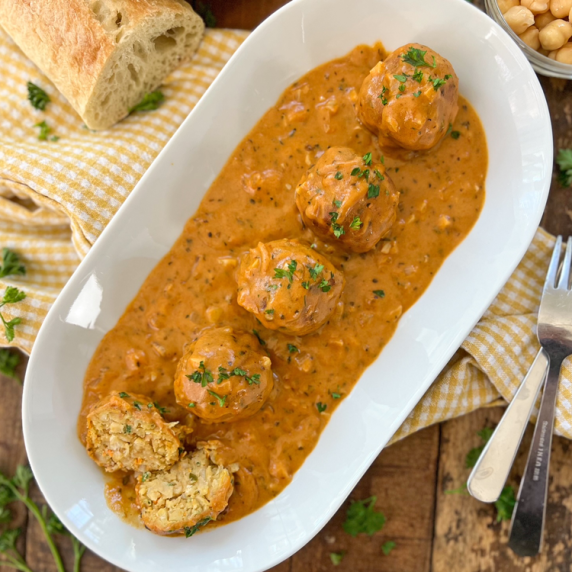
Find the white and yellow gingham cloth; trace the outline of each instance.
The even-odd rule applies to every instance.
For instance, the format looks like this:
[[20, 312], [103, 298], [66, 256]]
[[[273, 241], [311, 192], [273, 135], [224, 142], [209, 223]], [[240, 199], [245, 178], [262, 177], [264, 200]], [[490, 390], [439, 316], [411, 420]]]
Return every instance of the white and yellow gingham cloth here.
[[[246, 36], [246, 31], [208, 30], [197, 54], [191, 62], [175, 71], [164, 83], [165, 102], [156, 112], [133, 114], [107, 132], [92, 132], [86, 129], [68, 103], [0, 29], [0, 247], [7, 247], [19, 253], [26, 267], [27, 275], [0, 280], [0, 293], [9, 284], [26, 291], [26, 300], [3, 308], [5, 318], [21, 317], [12, 345], [30, 353], [40, 325], [61, 288], [154, 159]], [[453, 360], [433, 385], [394, 437], [398, 439], [423, 427], [498, 402], [501, 397], [509, 401], [536, 355], [538, 344], [533, 331], [541, 291], [554, 239], [539, 229], [525, 257], [500, 294], [469, 336]], [[556, 426], [558, 434], [572, 438], [572, 371], [567, 370], [561, 385]], [[27, 81], [32, 81], [46, 90], [52, 100], [45, 112], [34, 110], [27, 100]], [[37, 123], [45, 120], [59, 141], [39, 141]], [[0, 345], [8, 344], [0, 332]]]

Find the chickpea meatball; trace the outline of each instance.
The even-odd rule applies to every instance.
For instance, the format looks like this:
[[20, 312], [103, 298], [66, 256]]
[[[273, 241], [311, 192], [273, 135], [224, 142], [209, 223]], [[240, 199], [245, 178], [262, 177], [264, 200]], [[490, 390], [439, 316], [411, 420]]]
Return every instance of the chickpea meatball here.
[[345, 282], [343, 274], [332, 265], [329, 260], [302, 242], [292, 239], [282, 239], [267, 243], [260, 243], [243, 257], [237, 276], [238, 286], [238, 304], [256, 316], [261, 323], [267, 328], [297, 335], [304, 335], [315, 331], [327, 321], [333, 312], [341, 295]]
[[157, 533], [166, 534], [184, 531], [189, 537], [219, 515], [228, 506], [228, 501], [233, 491], [233, 479], [228, 469], [215, 464], [204, 449], [199, 449], [191, 455], [184, 458], [167, 470], [155, 473], [145, 473], [139, 477], [136, 489], [136, 496], [143, 522], [148, 529]]
[[166, 469], [178, 461], [181, 447], [180, 432], [176, 423], [165, 422], [153, 401], [142, 395], [122, 393], [110, 395], [97, 404], [87, 416], [86, 450], [94, 461], [108, 472], [121, 470], [132, 471], [153, 471]]
[[296, 202], [306, 226], [323, 239], [338, 243], [357, 253], [369, 251], [389, 232], [395, 220], [399, 195], [381, 163], [373, 162], [371, 152], [361, 158], [351, 148], [335, 147], [327, 150], [301, 180], [296, 189]]
[[458, 79], [450, 62], [429, 48], [418, 44], [408, 44], [393, 52], [387, 59], [377, 64], [364, 81], [360, 90], [358, 113], [359, 118], [364, 125], [378, 136], [381, 146], [387, 148], [396, 147], [411, 150], [427, 150], [433, 148], [444, 138], [458, 111]]
[[179, 362], [175, 376], [174, 389], [177, 403], [207, 422], [227, 422], [245, 418], [257, 412], [268, 397], [273, 387], [273, 377], [270, 358], [260, 351], [260, 343], [254, 335], [243, 331], [236, 331], [229, 327], [211, 329], [203, 332], [188, 348]]

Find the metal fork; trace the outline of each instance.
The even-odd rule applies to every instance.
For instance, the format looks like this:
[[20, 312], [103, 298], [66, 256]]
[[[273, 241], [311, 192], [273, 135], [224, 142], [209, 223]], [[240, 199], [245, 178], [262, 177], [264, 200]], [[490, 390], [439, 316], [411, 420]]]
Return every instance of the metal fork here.
[[547, 354], [549, 362], [549, 369], [527, 463], [520, 487], [517, 502], [513, 514], [509, 542], [511, 549], [520, 556], [534, 556], [540, 552], [545, 519], [551, 446], [560, 373], [563, 361], [572, 354], [572, 292], [570, 288], [570, 282], [572, 255], [572, 237], [568, 238], [565, 255], [559, 278], [557, 282], [559, 264], [562, 248], [562, 237], [559, 236], [555, 245], [544, 288], [538, 316], [538, 340]]

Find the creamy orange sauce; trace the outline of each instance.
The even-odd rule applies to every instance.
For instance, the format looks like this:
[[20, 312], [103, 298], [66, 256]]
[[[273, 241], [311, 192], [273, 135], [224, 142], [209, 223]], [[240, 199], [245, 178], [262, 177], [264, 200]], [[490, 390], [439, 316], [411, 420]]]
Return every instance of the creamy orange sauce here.
[[[303, 174], [329, 146], [349, 146], [361, 155], [371, 151], [377, 159], [382, 155], [375, 136], [361, 126], [356, 117], [357, 92], [370, 69], [385, 55], [380, 44], [374, 47], [359, 46], [344, 57], [317, 67], [288, 88], [236, 149], [171, 250], [155, 268], [114, 328], [108, 332], [95, 352], [85, 377], [83, 406], [78, 422], [80, 439], [85, 440], [85, 415], [93, 404], [114, 390], [146, 394], [168, 409], [165, 418], [194, 425], [189, 445], [209, 438], [221, 441], [224, 464], [240, 463], [228, 510], [219, 517], [220, 523], [235, 520], [259, 508], [285, 488], [314, 446], [332, 414], [393, 335], [401, 315], [420, 298], [446, 257], [465, 238], [479, 216], [484, 202], [488, 156], [485, 135], [477, 114], [461, 96], [453, 129], [460, 137], [447, 136], [437, 150], [405, 160], [385, 158], [385, 165], [400, 194], [398, 217], [389, 236], [366, 254], [349, 253], [319, 240], [303, 227], [294, 199], [294, 189]], [[286, 237], [299, 238], [311, 243], [345, 273], [346, 286], [334, 316], [318, 331], [303, 338], [268, 330], [236, 303], [236, 271], [238, 257], [259, 243]], [[272, 362], [276, 386], [262, 409], [250, 418], [230, 423], [206, 424], [176, 405], [173, 393], [173, 376], [185, 345], [204, 328], [215, 324], [250, 331], [256, 330]], [[110, 507], [125, 519], [135, 511], [130, 483], [121, 474], [107, 488]], [[288, 343], [300, 350], [289, 351]], [[373, 294], [382, 289], [385, 296]]]

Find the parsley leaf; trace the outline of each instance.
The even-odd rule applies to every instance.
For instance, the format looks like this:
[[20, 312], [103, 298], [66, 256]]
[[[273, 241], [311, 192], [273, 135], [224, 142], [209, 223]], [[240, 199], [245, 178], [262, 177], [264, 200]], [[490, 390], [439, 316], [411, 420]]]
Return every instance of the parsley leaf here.
[[412, 77], [413, 77], [413, 79], [419, 83], [421, 83], [423, 79], [423, 72], [420, 70], [416, 70]]
[[359, 230], [363, 224], [359, 217], [354, 217], [354, 218], [350, 224], [350, 229], [357, 230]]
[[[2, 299], [0, 303], [0, 308], [7, 304], [10, 304], [19, 302], [26, 298], [25, 292], [21, 291], [16, 287], [8, 286], [5, 291]], [[4, 316], [0, 313], [0, 319], [3, 324], [6, 338], [10, 343], [15, 337], [14, 327], [21, 323], [21, 318], [17, 317], [9, 321], [5, 320]]]
[[375, 169], [374, 172], [374, 173], [379, 180], [383, 181], [385, 178], [381, 173], [379, 170]]
[[207, 517], [191, 527], [185, 527], [184, 529], [185, 533], [185, 537], [188, 538], [192, 536], [197, 532], [203, 527], [207, 525], [210, 520], [212, 520], [211, 517]]
[[382, 551], [386, 556], [390, 554], [391, 551], [395, 548], [396, 544], [394, 541], [386, 541], [382, 546]]
[[44, 111], [47, 105], [51, 100], [47, 93], [41, 88], [30, 81], [27, 82], [28, 95], [28, 99], [33, 107], [39, 110]]
[[275, 273], [274, 279], [278, 279], [287, 278], [292, 284], [295, 271], [297, 268], [297, 260], [291, 260], [287, 266], [288, 270], [277, 268], [274, 269]]
[[346, 515], [346, 519], [343, 525], [344, 531], [354, 537], [361, 533], [367, 534], [371, 536], [382, 529], [386, 520], [384, 515], [380, 512], [376, 511], [374, 507], [377, 499], [374, 495], [370, 498], [359, 501], [353, 501], [347, 511]]
[[46, 141], [48, 140], [48, 136], [51, 131], [51, 129], [47, 124], [45, 120], [34, 125], [34, 127], [39, 127], [40, 131], [38, 135], [38, 139], [42, 141]]
[[156, 90], [156, 91], [145, 94], [141, 101], [130, 109], [128, 113], [132, 113], [140, 111], [150, 111], [158, 109], [158, 108], [164, 100], [165, 98], [161, 91]]
[[318, 276], [321, 274], [324, 269], [324, 266], [320, 264], [316, 263], [315, 267], [313, 268], [309, 268], [309, 272], [312, 279], [317, 280]]
[[376, 297], [383, 298], [385, 297], [385, 292], [382, 290], [373, 290], [373, 292]]
[[557, 157], [556, 161], [559, 167], [559, 171], [558, 178], [559, 182], [562, 187], [568, 187], [572, 186], [572, 149], [568, 148], [569, 149], [560, 149]]
[[437, 78], [433, 78], [429, 77], [429, 82], [433, 84], [434, 90], [436, 91], [445, 84], [448, 78], [444, 79]]
[[3, 248], [2, 253], [2, 266], [0, 266], [0, 278], [11, 275], [26, 275], [26, 270], [24, 266], [21, 262], [18, 254], [11, 250], [7, 248]]
[[481, 454], [485, 446], [491, 437], [494, 431], [495, 430], [491, 428], [486, 427], [476, 433], [482, 439], [483, 443], [481, 446], [471, 449], [467, 455], [465, 460], [465, 464], [467, 468], [473, 468]]
[[406, 82], [408, 77], [410, 77], [406, 74], [399, 74], [397, 75], [393, 75], [393, 77], [401, 83], [405, 83]]
[[343, 178], [343, 174], [339, 171], [334, 175], [336, 176], [334, 176], [336, 180], [342, 180]]
[[379, 195], [380, 191], [380, 187], [381, 186], [370, 183], [368, 188], [368, 192], [367, 197], [370, 198], [377, 198]]
[[16, 374], [15, 371], [20, 362], [20, 355], [5, 348], [0, 349], [0, 372], [5, 375], [15, 380], [20, 383], [22, 382]]
[[220, 407], [224, 407], [226, 400], [227, 396], [226, 395], [221, 397], [215, 392], [207, 388], [207, 392], [214, 397], [215, 397]]
[[361, 157], [367, 166], [371, 166], [372, 162], [372, 153], [370, 152]]
[[401, 56], [403, 61], [415, 67], [435, 67], [425, 61], [425, 56], [427, 52], [416, 48], [410, 47], [407, 53]]
[[343, 559], [345, 555], [345, 551], [340, 551], [342, 552], [336, 553], [334, 552], [330, 553], [330, 559], [332, 563], [334, 566], [338, 566], [341, 562]]
[[327, 405], [321, 402], [317, 402], [316, 405], [317, 409], [319, 413], [323, 413], [327, 408]]
[[503, 489], [499, 498], [495, 503], [495, 506], [497, 510], [497, 522], [504, 520], [510, 520], [512, 516], [513, 511], [516, 504], [516, 500], [514, 488], [510, 485], [506, 485]]
[[292, 344], [288, 343], [287, 345], [289, 353], [299, 353], [300, 351], [297, 347]]
[[188, 379], [196, 383], [201, 384], [201, 387], [206, 387], [207, 383], [212, 383], [214, 379], [212, 373], [205, 366], [203, 361], [200, 360], [199, 369], [191, 374], [186, 376]]
[[459, 139], [459, 138], [461, 134], [459, 131], [451, 131], [451, 137], [456, 140]]
[[318, 287], [323, 291], [321, 292], [326, 292], [330, 291], [331, 287], [331, 286], [328, 280], [324, 279], [319, 283]]
[[339, 225], [337, 222], [339, 215], [337, 212], [330, 212], [331, 220], [331, 226], [334, 234], [336, 238], [341, 238], [339, 237], [346, 233], [343, 227], [344, 226]]
[[361, 172], [361, 169], [359, 167], [355, 167], [351, 172], [351, 176], [359, 176]]
[[266, 344], [266, 343], [260, 336], [257, 330], [253, 329], [252, 332], [257, 338], [260, 344], [260, 345], [265, 346]]

